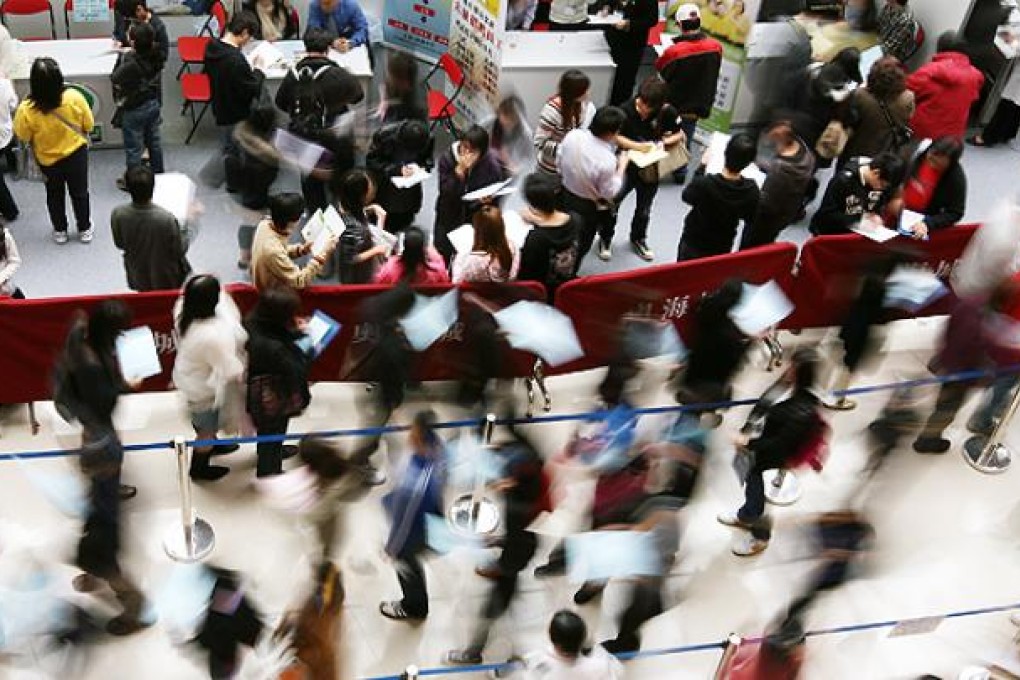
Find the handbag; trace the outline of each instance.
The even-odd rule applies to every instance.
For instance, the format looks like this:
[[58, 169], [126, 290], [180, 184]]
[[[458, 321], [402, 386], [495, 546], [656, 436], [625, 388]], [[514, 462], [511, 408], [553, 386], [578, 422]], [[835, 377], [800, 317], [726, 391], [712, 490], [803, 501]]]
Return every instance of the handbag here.
[[846, 129], [839, 120], [832, 120], [827, 125], [815, 145], [815, 151], [818, 156], [823, 159], [828, 160], [834, 159], [842, 154], [849, 139], [849, 135]]
[[687, 148], [686, 139], [682, 139], [675, 144], [666, 148], [667, 157], [659, 161], [655, 166], [659, 177], [670, 177], [674, 171], [678, 170], [687, 166], [690, 159], [690, 155]]
[[883, 114], [883, 116], [890, 128], [886, 151], [898, 154], [906, 147], [910, 144], [914, 136], [914, 132], [909, 125], [897, 122], [893, 117], [885, 102], [879, 101], [879, 106]]

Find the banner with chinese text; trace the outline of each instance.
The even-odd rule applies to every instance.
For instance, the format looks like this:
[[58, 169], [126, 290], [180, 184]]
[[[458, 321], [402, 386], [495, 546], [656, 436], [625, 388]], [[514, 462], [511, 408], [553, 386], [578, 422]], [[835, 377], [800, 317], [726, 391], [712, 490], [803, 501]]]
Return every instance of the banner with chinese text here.
[[506, 3], [499, 0], [453, 0], [450, 33], [450, 53], [464, 71], [465, 85], [457, 101], [458, 117], [457, 125], [462, 128], [485, 119], [493, 113], [498, 102], [503, 47], [505, 36], [505, 23]]
[[454, 0], [386, 0], [382, 18], [384, 43], [391, 47], [409, 52], [420, 58], [434, 62], [448, 50], [450, 30], [451, 5]]

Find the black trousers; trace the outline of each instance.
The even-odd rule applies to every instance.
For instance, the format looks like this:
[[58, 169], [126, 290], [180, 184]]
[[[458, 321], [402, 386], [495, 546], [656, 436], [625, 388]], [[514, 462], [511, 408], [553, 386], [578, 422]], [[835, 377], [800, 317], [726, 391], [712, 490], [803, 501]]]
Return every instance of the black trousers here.
[[578, 242], [578, 249], [575, 276], [580, 267], [581, 263], [590, 250], [597, 234], [605, 241], [609, 242], [612, 238], [615, 220], [615, 213], [611, 210], [600, 210], [598, 205], [593, 201], [579, 197], [564, 189], [562, 193], [564, 206], [567, 210], [577, 213], [581, 218], [582, 222]]
[[981, 134], [987, 144], [999, 144], [1008, 142], [1014, 138], [1020, 130], [1020, 106], [1010, 100], [1003, 98], [998, 105], [991, 119]]
[[325, 210], [329, 205], [329, 198], [327, 190], [327, 184], [325, 180], [318, 179], [308, 175], [302, 175], [301, 180], [301, 188], [308, 214], [314, 213], [317, 210]]
[[[659, 187], [658, 183], [645, 182], [641, 180], [636, 166], [630, 165], [627, 170], [622, 190], [614, 201], [619, 206], [631, 191], [636, 191], [636, 204], [631, 223], [630, 238], [631, 242], [642, 242], [646, 239], [652, 206]], [[614, 217], [607, 232], [608, 238], [610, 242], [615, 234], [615, 228], [618, 217], [618, 211], [614, 211]]]
[[662, 613], [663, 609], [662, 586], [662, 580], [657, 578], [636, 581], [632, 587], [630, 602], [620, 618], [619, 629], [616, 639], [619, 651], [637, 651], [640, 647], [640, 627], [649, 620]]
[[45, 178], [47, 207], [54, 231], [67, 233], [68, 229], [65, 192], [70, 196], [77, 229], [80, 234], [90, 228], [90, 202], [88, 190], [88, 148], [83, 146], [70, 155], [48, 166], [40, 165], [40, 169]]
[[427, 616], [429, 606], [426, 581], [424, 571], [416, 549], [408, 549], [397, 556], [396, 565], [398, 579], [403, 595], [401, 603], [404, 610], [411, 616], [417, 618], [423, 618]]
[[646, 46], [642, 43], [635, 44], [631, 42], [619, 45], [617, 40], [610, 40], [611, 55], [616, 65], [616, 69], [610, 97], [610, 105], [618, 106], [628, 100], [633, 93], [638, 73], [640, 69]]
[[[256, 450], [257, 457], [256, 474], [258, 478], [277, 475], [282, 473], [283, 447], [283, 441], [277, 441], [265, 442], [259, 441]], [[281, 435], [287, 432], [289, 418], [283, 418], [262, 422], [256, 424], [258, 436]]]
[[519, 574], [533, 558], [537, 548], [537, 537], [531, 532], [523, 531], [508, 535], [506, 539], [505, 546], [497, 562], [500, 573], [491, 589], [482, 613], [483, 617], [472, 641], [470, 649], [481, 653], [487, 642], [493, 623], [506, 612], [517, 590]]

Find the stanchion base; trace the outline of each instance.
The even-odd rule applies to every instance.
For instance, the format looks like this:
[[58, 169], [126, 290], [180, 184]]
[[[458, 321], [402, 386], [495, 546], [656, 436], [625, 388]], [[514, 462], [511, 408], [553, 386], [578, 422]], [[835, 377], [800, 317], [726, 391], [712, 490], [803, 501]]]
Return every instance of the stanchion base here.
[[971, 467], [985, 474], [1000, 474], [1009, 469], [1012, 456], [1011, 451], [1002, 443], [993, 445], [989, 454], [985, 459], [981, 459], [989, 442], [987, 437], [978, 435], [968, 439], [964, 445], [963, 457]]
[[164, 549], [168, 556], [175, 561], [185, 563], [193, 563], [205, 559], [212, 551], [215, 545], [215, 534], [210, 524], [204, 520], [196, 517], [193, 524], [192, 539], [192, 546], [186, 546], [183, 529], [179, 524], [171, 528], [164, 540]]
[[770, 504], [781, 506], [788, 506], [797, 502], [801, 495], [801, 486], [795, 474], [789, 471], [785, 471], [785, 477], [781, 486], [776, 486], [775, 482], [781, 471], [775, 470], [766, 470], [763, 475], [766, 499]]
[[494, 502], [486, 498], [476, 498], [474, 494], [468, 493], [457, 498], [452, 504], [448, 512], [448, 519], [454, 530], [462, 533], [487, 535], [493, 533], [499, 525], [500, 517], [500, 510]]

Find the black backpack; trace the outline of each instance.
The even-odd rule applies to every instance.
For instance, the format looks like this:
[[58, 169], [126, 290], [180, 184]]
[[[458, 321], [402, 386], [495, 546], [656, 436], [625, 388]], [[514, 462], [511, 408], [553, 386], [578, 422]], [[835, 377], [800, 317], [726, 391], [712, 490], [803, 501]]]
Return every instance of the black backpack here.
[[299, 136], [304, 137], [315, 136], [327, 127], [327, 114], [325, 98], [318, 81], [323, 74], [335, 66], [327, 64], [316, 68], [307, 65], [299, 68], [295, 67], [292, 72], [296, 80], [296, 87], [293, 107], [291, 111], [290, 130]]

